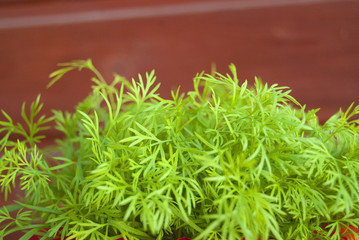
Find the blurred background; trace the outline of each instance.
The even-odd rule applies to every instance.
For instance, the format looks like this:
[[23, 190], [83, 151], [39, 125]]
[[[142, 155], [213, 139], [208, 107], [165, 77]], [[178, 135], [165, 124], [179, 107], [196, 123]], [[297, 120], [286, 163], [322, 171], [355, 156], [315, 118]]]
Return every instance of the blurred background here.
[[[50, 109], [59, 109], [73, 111], [73, 106], [87, 96], [91, 89], [91, 74], [87, 71], [70, 73], [48, 90], [46, 86], [49, 82], [48, 74], [57, 69], [58, 63], [91, 58], [94, 64], [110, 82], [115, 72], [130, 79], [155, 68], [161, 86], [160, 93], [165, 97], [170, 97], [170, 90], [181, 84], [182, 91], [192, 90], [192, 79], [197, 72], [205, 71], [210, 72], [212, 63], [216, 63], [218, 72], [227, 73], [230, 62], [236, 65], [240, 80], [248, 79], [252, 83], [255, 76], [261, 77], [265, 82], [288, 86], [293, 90], [292, 95], [300, 102], [307, 105], [308, 109], [321, 108], [318, 114], [322, 123], [341, 108], [345, 109], [353, 102], [359, 103], [358, 89], [359, 85], [359, 1], [341, 0], [164, 0], [147, 1], [143, 0], [131, 1], [127, 0], [0, 0], [0, 108], [6, 111], [15, 121], [19, 121], [21, 105], [24, 101], [29, 103], [41, 94], [45, 112], [50, 115]], [[49, 132], [49, 141], [57, 135], [53, 132]]]
[[170, 97], [169, 90], [181, 85], [182, 92], [192, 89], [192, 79], [198, 71], [210, 71], [212, 62], [216, 64], [218, 72], [227, 73], [230, 62], [235, 64], [241, 80], [248, 79], [251, 83], [256, 75], [266, 82], [289, 86], [293, 89], [292, 95], [310, 108], [321, 108], [319, 115], [322, 122], [341, 108], [346, 108], [354, 101], [358, 101], [359, 73], [359, 1], [307, 0], [159, 0], [153, 1], [139, 0], [135, 1], [125, 0], [82, 0], [78, 1], [60, 0], [0, 0], [0, 107], [16, 120], [20, 119], [21, 102], [32, 102], [40, 92], [45, 103], [45, 113], [52, 109], [64, 109], [72, 111], [74, 105], [89, 93], [91, 84], [89, 72], [72, 72], [47, 91], [46, 86], [49, 81], [48, 75], [57, 68], [58, 63], [91, 58], [95, 66], [111, 81], [114, 72], [129, 78], [155, 69], [161, 86], [160, 93], [165, 97]]

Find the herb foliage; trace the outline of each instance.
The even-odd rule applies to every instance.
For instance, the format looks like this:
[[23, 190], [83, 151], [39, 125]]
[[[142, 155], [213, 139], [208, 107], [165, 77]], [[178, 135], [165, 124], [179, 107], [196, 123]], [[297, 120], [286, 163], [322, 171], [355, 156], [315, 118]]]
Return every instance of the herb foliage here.
[[[359, 107], [350, 106], [348, 110], [334, 115], [323, 125], [319, 125], [315, 110], [308, 111], [292, 97], [288, 88], [264, 84], [256, 77], [254, 88], [247, 87], [247, 82], [239, 83], [234, 65], [230, 65], [231, 74], [198, 74], [194, 79], [194, 90], [182, 95], [179, 88], [171, 93], [173, 99], [162, 99], [157, 92], [159, 85], [153, 71], [130, 81], [116, 75], [111, 83], [107, 83], [91, 62], [87, 60], [61, 64], [62, 68], [51, 74], [53, 84], [69, 71], [76, 69], [90, 69], [95, 74], [93, 92], [82, 102], [77, 105], [75, 113], [54, 111], [51, 117], [41, 116], [40, 95], [31, 106], [27, 114], [25, 103], [21, 110], [26, 126], [13, 122], [10, 116], [2, 111], [6, 121], [0, 121], [0, 130], [4, 135], [0, 142], [0, 186], [6, 197], [16, 185], [16, 180], [26, 196], [15, 204], [0, 208], [0, 238], [19, 230], [28, 231], [21, 240], [29, 239], [34, 234], [41, 235], [43, 239], [51, 239], [59, 232], [63, 239], [115, 239], [122, 237], [132, 239], [173, 239], [186, 236], [196, 239], [315, 239], [339, 239], [341, 226], [359, 226], [359, 169], [358, 120], [352, 120], [359, 112]], [[40, 133], [47, 128], [50, 121], [56, 122], [56, 129], [64, 134], [64, 138], [57, 141], [56, 149], [60, 154], [41, 149], [36, 145], [45, 137]], [[12, 141], [10, 136], [15, 134], [24, 136], [21, 140]]]

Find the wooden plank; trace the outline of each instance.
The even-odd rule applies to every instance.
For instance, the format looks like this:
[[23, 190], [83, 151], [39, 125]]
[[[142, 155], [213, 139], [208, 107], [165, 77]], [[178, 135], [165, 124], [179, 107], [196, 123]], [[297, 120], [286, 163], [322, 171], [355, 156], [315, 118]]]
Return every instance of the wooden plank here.
[[[0, 107], [19, 120], [20, 105], [24, 101], [31, 101], [41, 92], [46, 103], [45, 110], [56, 108], [71, 110], [73, 105], [85, 97], [90, 90], [89, 73], [73, 73], [49, 90], [45, 90], [49, 73], [56, 69], [56, 63], [78, 59], [91, 58], [107, 78], [112, 78], [112, 71], [130, 77], [155, 69], [162, 84], [161, 93], [169, 97], [168, 90], [182, 84], [183, 91], [191, 89], [192, 78], [197, 71], [210, 70], [211, 63], [216, 62], [219, 71], [223, 72], [227, 71], [226, 66], [233, 61], [237, 66], [241, 79], [253, 79], [256, 74], [266, 81], [292, 87], [294, 96], [311, 108], [321, 107], [320, 117], [324, 120], [338, 110], [340, 106], [346, 107], [353, 101], [358, 101], [357, 91], [358, 87], [359, 59], [359, 3], [355, 1], [333, 1], [301, 5], [288, 5], [204, 13], [98, 22], [22, 28], [0, 30], [0, 72], [2, 73], [0, 95]], [[80, 12], [80, 5], [87, 11], [98, 9], [117, 9], [112, 0], [102, 4], [83, 1], [72, 5]], [[60, 5], [56, 2], [43, 3], [36, 5], [40, 15]], [[32, 5], [17, 6], [22, 14], [27, 8], [29, 13], [36, 13]], [[117, 8], [121, 9], [135, 6], [126, 4]], [[17, 16], [16, 9], [12, 6], [11, 15]]]

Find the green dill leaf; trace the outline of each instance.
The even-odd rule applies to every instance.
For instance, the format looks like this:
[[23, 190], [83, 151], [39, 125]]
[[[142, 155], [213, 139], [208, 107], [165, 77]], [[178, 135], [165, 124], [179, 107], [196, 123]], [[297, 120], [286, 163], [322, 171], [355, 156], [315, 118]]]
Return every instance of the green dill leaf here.
[[[50, 117], [41, 114], [43, 106], [39, 96], [29, 105], [24, 103], [19, 111], [24, 121], [18, 124], [2, 109], [3, 118], [0, 122], [0, 133], [4, 136], [0, 141], [0, 189], [6, 198], [16, 188], [23, 192], [23, 197], [11, 205], [0, 208], [0, 239], [16, 231], [27, 231], [22, 239], [28, 239], [36, 233], [46, 240], [59, 236], [63, 239], [145, 239], [168, 240], [186, 236], [192, 239], [339, 239], [349, 233], [358, 239], [359, 213], [359, 106], [352, 105], [334, 115], [321, 125], [316, 114], [319, 109], [309, 110], [290, 95], [291, 89], [276, 84], [270, 85], [255, 76], [253, 87], [246, 81], [241, 82], [234, 64], [229, 65], [229, 74], [200, 72], [193, 80], [193, 90], [182, 94], [179, 87], [171, 93], [171, 99], [163, 99], [158, 92], [160, 86], [153, 71], [128, 80], [118, 75], [108, 83], [89, 59], [60, 64], [59, 69], [50, 74], [49, 88], [70, 71], [87, 69], [92, 72], [92, 93], [76, 106], [73, 113], [54, 110]], [[45, 138], [44, 131], [50, 128], [52, 120], [62, 137], [51, 147], [40, 148], [39, 143]]]

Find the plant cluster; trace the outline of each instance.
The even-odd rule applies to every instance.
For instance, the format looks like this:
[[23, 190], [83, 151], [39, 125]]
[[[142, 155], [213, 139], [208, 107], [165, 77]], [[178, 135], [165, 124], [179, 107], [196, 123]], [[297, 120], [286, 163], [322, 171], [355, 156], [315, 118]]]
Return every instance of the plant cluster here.
[[[322, 125], [318, 124], [317, 110], [308, 111], [292, 97], [288, 88], [275, 85], [269, 86], [256, 79], [253, 89], [248, 86], [247, 80], [240, 85], [234, 65], [230, 65], [231, 74], [198, 74], [194, 79], [194, 90], [182, 95], [179, 89], [171, 92], [173, 99], [162, 99], [157, 92], [159, 85], [153, 71], [130, 81], [116, 75], [111, 83], [107, 83], [89, 60], [62, 64], [62, 68], [52, 74], [51, 86], [67, 72], [76, 69], [90, 69], [95, 73], [93, 91], [83, 102], [77, 104], [75, 113], [53, 111], [52, 117], [40, 116], [40, 96], [28, 109], [23, 105], [22, 116], [26, 124], [14, 123], [9, 115], [2, 111], [6, 119], [0, 122], [0, 131], [4, 136], [0, 142], [0, 186], [6, 197], [17, 184], [24, 192], [24, 198], [13, 205], [0, 207], [0, 239], [16, 230], [28, 231], [20, 240], [25, 240], [36, 234], [45, 239], [50, 239], [59, 234], [62, 239], [141, 239], [174, 239], [185, 236], [194, 239], [316, 239], [339, 239], [342, 226], [359, 226], [359, 127], [355, 115], [359, 113], [359, 107], [352, 106], [345, 112], [339, 112]], [[64, 135], [52, 149], [41, 149], [37, 146], [43, 137], [41, 133], [51, 121], [55, 122], [56, 129]], [[13, 142], [12, 135], [24, 136]], [[349, 228], [355, 238], [359, 239], [353, 228]]]

